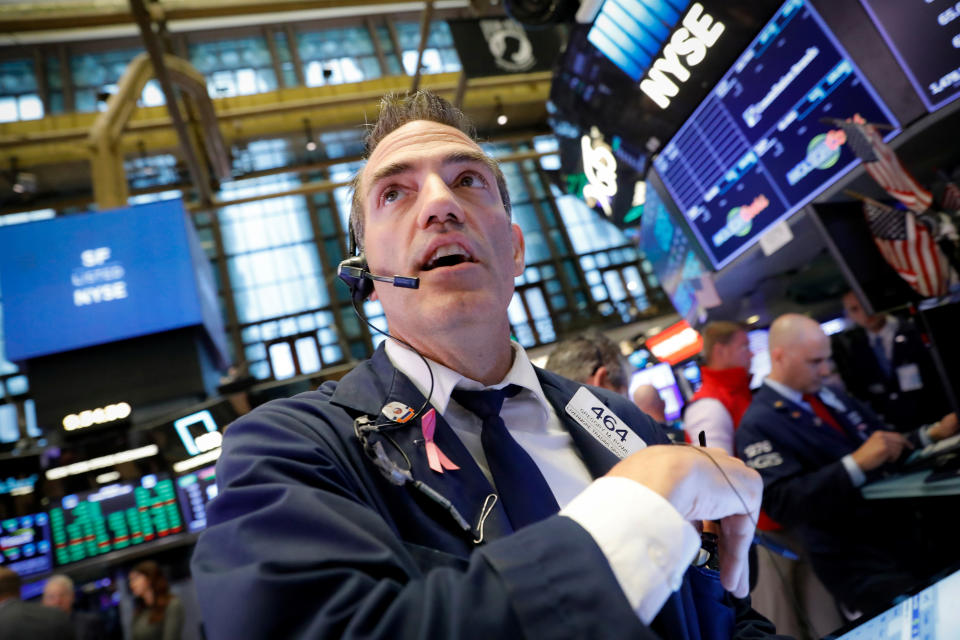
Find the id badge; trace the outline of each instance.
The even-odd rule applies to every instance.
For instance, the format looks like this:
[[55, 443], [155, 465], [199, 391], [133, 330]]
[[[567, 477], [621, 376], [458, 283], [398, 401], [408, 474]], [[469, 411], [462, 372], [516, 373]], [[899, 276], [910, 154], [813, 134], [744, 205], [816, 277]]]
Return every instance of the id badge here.
[[905, 392], [920, 390], [923, 386], [923, 383], [918, 365], [912, 363], [897, 367], [896, 371], [900, 389]]
[[597, 397], [584, 387], [580, 387], [564, 410], [569, 415], [607, 449], [622, 459], [646, 446], [645, 442], [617, 416], [608, 409]]

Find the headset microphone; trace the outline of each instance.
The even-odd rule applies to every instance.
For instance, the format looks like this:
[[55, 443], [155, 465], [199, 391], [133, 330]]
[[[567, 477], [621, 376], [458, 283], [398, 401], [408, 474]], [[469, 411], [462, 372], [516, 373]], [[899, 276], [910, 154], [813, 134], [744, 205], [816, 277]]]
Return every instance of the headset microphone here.
[[354, 300], [360, 302], [367, 298], [373, 291], [373, 281], [385, 282], [397, 287], [415, 289], [419, 288], [419, 277], [389, 276], [383, 276], [370, 273], [364, 255], [358, 255], [345, 260], [339, 264], [337, 276], [348, 285]]

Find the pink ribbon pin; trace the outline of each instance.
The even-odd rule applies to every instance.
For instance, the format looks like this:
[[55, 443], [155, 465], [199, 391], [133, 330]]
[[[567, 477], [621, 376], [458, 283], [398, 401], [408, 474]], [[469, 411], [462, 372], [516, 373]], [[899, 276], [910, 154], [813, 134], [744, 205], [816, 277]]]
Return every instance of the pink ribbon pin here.
[[437, 473], [443, 473], [444, 469], [449, 470], [457, 470], [460, 468], [448, 458], [439, 448], [433, 440], [436, 424], [436, 414], [435, 409], [431, 408], [428, 412], [424, 414], [421, 420], [422, 433], [425, 439], [426, 445], [426, 451], [430, 468]]

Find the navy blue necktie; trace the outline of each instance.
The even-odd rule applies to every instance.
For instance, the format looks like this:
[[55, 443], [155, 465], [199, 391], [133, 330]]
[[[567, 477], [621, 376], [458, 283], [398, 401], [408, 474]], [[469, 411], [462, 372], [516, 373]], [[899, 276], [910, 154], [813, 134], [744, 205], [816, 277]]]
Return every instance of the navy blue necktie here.
[[890, 360], [887, 356], [881, 335], [875, 335], [870, 338], [871, 345], [877, 361], [885, 377], [889, 379], [891, 376], [891, 372], [892, 366]]
[[501, 389], [474, 391], [455, 389], [451, 395], [456, 402], [482, 419], [481, 441], [494, 483], [512, 526], [516, 530], [528, 524], [538, 521], [558, 512], [559, 507], [553, 494], [536, 464], [526, 451], [513, 439], [499, 415], [505, 398], [511, 397], [521, 390], [514, 384]]

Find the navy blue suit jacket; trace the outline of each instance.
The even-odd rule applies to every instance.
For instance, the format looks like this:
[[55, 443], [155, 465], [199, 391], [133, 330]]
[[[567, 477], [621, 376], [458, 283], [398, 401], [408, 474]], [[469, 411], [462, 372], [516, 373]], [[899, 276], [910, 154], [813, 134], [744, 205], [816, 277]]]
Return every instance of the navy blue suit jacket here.
[[[841, 462], [842, 458], [856, 450], [875, 430], [887, 428], [869, 408], [840, 390], [830, 390], [843, 405], [845, 410], [831, 412], [844, 430], [843, 436], [804, 407], [791, 402], [764, 383], [755, 395], [735, 435], [737, 455], [761, 474], [764, 482], [763, 509], [775, 520], [797, 532], [807, 548], [818, 576], [837, 598], [849, 605], [873, 604], [860, 598], [868, 576], [889, 576], [893, 591], [906, 588], [920, 576], [911, 570], [922, 564], [916, 556], [918, 547], [910, 541], [916, 536], [909, 501], [869, 501], [864, 499]], [[918, 441], [915, 433], [907, 437]]]
[[[216, 475], [220, 494], [208, 507], [208, 528], [198, 541], [191, 566], [209, 638], [309, 637], [314, 638], [655, 638], [633, 613], [606, 560], [590, 535], [571, 519], [555, 515], [513, 533], [498, 501], [485, 521], [480, 545], [439, 505], [408, 485], [394, 485], [367, 459], [354, 433], [354, 419], [362, 415], [378, 416], [383, 405], [396, 400], [416, 409], [425, 401], [421, 393], [391, 365], [382, 348], [337, 383], [327, 382], [319, 390], [266, 404], [228, 427]], [[492, 487], [450, 427], [438, 414], [434, 441], [460, 469], [439, 474], [429, 470], [419, 420], [389, 427], [389, 438], [374, 436], [393, 460], [448, 499], [469, 524], [476, 525]], [[741, 639], [767, 637], [773, 626], [750, 610], [748, 601], [733, 601], [714, 577], [689, 572], [682, 588], [670, 598], [652, 627], [666, 638], [705, 639], [718, 629]], [[541, 385], [591, 473], [599, 477], [618, 460], [562, 410], [580, 385], [538, 369]], [[591, 389], [648, 444], [667, 443], [666, 437], [653, 421], [620, 396]]]
[[[951, 411], [945, 390], [927, 347], [912, 322], [905, 318], [901, 318], [894, 338], [891, 359], [891, 376], [887, 377], [878, 363], [865, 329], [857, 328], [831, 336], [835, 362], [847, 388], [851, 394], [869, 403], [874, 410], [883, 415], [885, 422], [902, 431], [908, 431], [940, 419]], [[918, 389], [905, 392], [900, 386], [896, 370], [903, 365], [916, 365], [923, 385]]]

